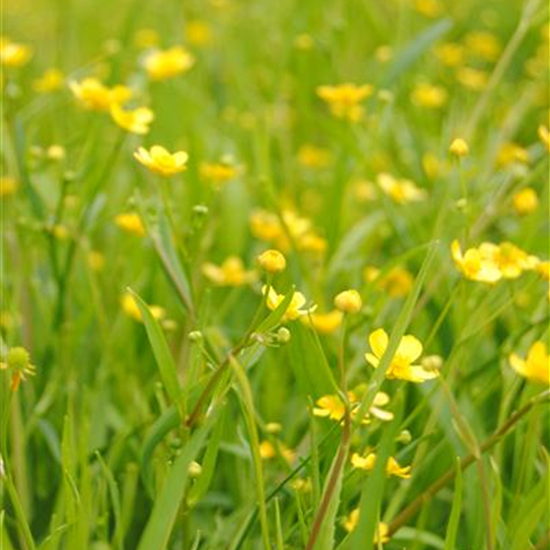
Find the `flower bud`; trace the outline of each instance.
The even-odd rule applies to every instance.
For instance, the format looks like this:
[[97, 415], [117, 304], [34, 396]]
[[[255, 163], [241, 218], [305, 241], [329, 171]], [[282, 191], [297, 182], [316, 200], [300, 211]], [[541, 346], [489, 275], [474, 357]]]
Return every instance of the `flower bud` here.
[[335, 298], [334, 303], [335, 307], [340, 311], [346, 313], [356, 313], [360, 311], [362, 307], [362, 300], [360, 294], [355, 290], [351, 289], [340, 292]]
[[202, 472], [202, 467], [198, 462], [194, 461], [193, 461], [189, 464], [188, 469], [188, 473], [191, 478], [196, 478], [200, 476]]
[[279, 343], [284, 344], [289, 342], [291, 338], [291, 333], [289, 329], [285, 327], [280, 327], [277, 332], [277, 339]]
[[467, 143], [464, 139], [460, 138], [455, 138], [452, 142], [449, 148], [449, 152], [457, 157], [463, 157], [467, 155], [469, 151], [469, 148]]
[[202, 341], [203, 337], [203, 335], [201, 331], [196, 330], [194, 331], [189, 332], [188, 336], [191, 341], [197, 343]]
[[268, 273], [275, 274], [283, 271], [286, 267], [286, 260], [283, 254], [277, 250], [271, 249], [264, 252], [257, 257], [257, 261], [261, 268]]

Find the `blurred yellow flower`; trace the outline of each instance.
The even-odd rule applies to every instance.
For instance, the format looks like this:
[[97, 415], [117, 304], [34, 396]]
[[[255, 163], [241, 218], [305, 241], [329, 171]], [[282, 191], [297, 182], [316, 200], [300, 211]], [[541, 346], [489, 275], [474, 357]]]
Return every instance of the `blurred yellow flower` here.
[[[314, 416], [326, 418], [339, 422], [344, 418], [345, 412], [345, 406], [339, 395], [327, 395], [323, 396], [316, 401], [313, 411]], [[384, 392], [377, 392], [367, 415], [361, 422], [365, 424], [370, 423], [372, 416], [382, 421], [391, 421], [394, 417], [393, 413], [383, 409], [389, 402], [389, 396]], [[359, 400], [359, 390], [363, 391], [364, 388], [359, 387], [352, 391], [348, 391], [347, 394], [350, 407], [350, 412], [352, 419], [357, 411], [360, 405]]]
[[331, 112], [335, 117], [345, 119], [355, 123], [362, 117], [364, 110], [360, 103], [372, 94], [374, 90], [371, 84], [358, 85], [350, 83], [346, 83], [333, 86], [325, 85], [317, 87], [317, 95], [328, 105]]
[[308, 144], [303, 144], [298, 151], [298, 160], [301, 165], [307, 168], [320, 169], [328, 167], [332, 161], [332, 155], [330, 150], [318, 147]]
[[237, 256], [229, 256], [219, 266], [209, 262], [202, 264], [202, 272], [210, 281], [219, 286], [231, 286], [235, 287], [244, 285], [254, 281], [257, 277], [257, 273], [253, 270], [249, 271], [245, 270], [243, 262], [241, 258]]
[[184, 30], [185, 38], [189, 44], [199, 47], [203, 47], [209, 45], [212, 41], [212, 31], [210, 26], [206, 21], [195, 19], [185, 23]]
[[358, 291], [353, 289], [348, 289], [350, 290], [345, 290], [336, 295], [334, 299], [334, 304], [336, 308], [343, 313], [353, 314], [357, 313], [361, 310], [362, 306], [362, 301], [361, 296]]
[[[315, 305], [307, 309], [303, 309], [306, 303], [306, 297], [300, 292], [294, 292], [291, 300], [282, 318], [283, 321], [288, 320], [295, 320], [302, 316], [306, 315], [315, 311], [316, 307]], [[273, 311], [282, 303], [286, 295], [278, 294], [270, 285], [269, 289], [265, 284], [262, 289], [262, 293], [267, 296], [266, 304], [269, 309]]]
[[413, 90], [411, 95], [411, 99], [413, 103], [419, 106], [433, 109], [437, 109], [443, 106], [447, 102], [448, 94], [445, 88], [427, 83], [418, 83]]
[[[389, 534], [389, 526], [383, 522], [379, 522], [377, 526], [376, 531], [373, 542], [376, 544], [382, 544], [390, 541]], [[357, 509], [352, 510], [343, 525], [346, 531], [351, 532], [356, 528], [359, 521], [360, 512], [359, 508], [355, 508]]]
[[463, 157], [467, 155], [469, 151], [469, 148], [467, 143], [464, 139], [460, 138], [455, 138], [452, 142], [449, 147], [449, 152], [458, 157]]
[[70, 81], [69, 86], [70, 90], [83, 107], [90, 110], [103, 111], [107, 111], [115, 104], [124, 104], [132, 97], [132, 91], [128, 87], [121, 85], [117, 85], [111, 88], [104, 85], [101, 81], [94, 77], [87, 77], [80, 81]]
[[[130, 292], [125, 292], [121, 297], [121, 305], [123, 310], [125, 314], [134, 320], [141, 322], [142, 318], [141, 312], [135, 299]], [[148, 305], [151, 313], [155, 319], [160, 320], [165, 317], [165, 311], [162, 307], [154, 305]]]
[[444, 4], [439, 0], [414, 0], [414, 6], [417, 12], [427, 17], [436, 18], [443, 14], [444, 10]]
[[467, 34], [464, 41], [468, 53], [475, 57], [477, 57], [487, 61], [493, 62], [499, 59], [502, 48], [500, 40], [493, 33], [485, 31], [474, 31]]
[[17, 180], [10, 176], [2, 176], [0, 179], [0, 198], [5, 198], [15, 194], [19, 185]]
[[[364, 456], [363, 456], [358, 453], [353, 453], [351, 457], [351, 463], [353, 468], [360, 469], [367, 471], [371, 471], [374, 467], [376, 462], [376, 454], [371, 452]], [[393, 475], [393, 476], [407, 479], [411, 477], [411, 466], [401, 467], [394, 457], [389, 457], [386, 464], [386, 474], [388, 477]]]
[[511, 366], [517, 373], [531, 381], [542, 383], [546, 385], [550, 385], [550, 358], [548, 354], [546, 342], [536, 341], [529, 349], [526, 360], [514, 353], [510, 355], [509, 360]]
[[436, 55], [441, 62], [445, 65], [451, 67], [455, 67], [459, 66], [463, 63], [464, 59], [464, 48], [459, 44], [451, 42], [447, 43], [444, 43], [436, 47], [435, 51]]
[[236, 178], [239, 172], [238, 168], [229, 157], [221, 159], [219, 162], [202, 162], [200, 166], [200, 174], [201, 178], [217, 186], [220, 186]]
[[155, 29], [147, 28], [143, 28], [137, 30], [134, 35], [133, 40], [134, 44], [139, 48], [145, 49], [150, 48], [156, 46], [159, 42], [159, 38], [158, 33]]
[[273, 249], [270, 249], [265, 251], [257, 257], [257, 261], [261, 268], [268, 273], [275, 274], [283, 271], [286, 267], [286, 260], [283, 254], [277, 250]]
[[20, 67], [28, 63], [34, 53], [30, 46], [14, 42], [6, 36], [0, 36], [0, 65], [7, 67]]
[[45, 71], [41, 76], [33, 81], [33, 87], [36, 92], [41, 93], [47, 93], [52, 92], [58, 90], [62, 88], [64, 84], [64, 76], [63, 72], [56, 68], [50, 68]]
[[524, 147], [512, 142], [507, 142], [501, 146], [498, 152], [496, 161], [498, 167], [505, 167], [513, 163], [524, 164], [529, 164], [529, 153]]
[[412, 288], [414, 281], [412, 274], [406, 269], [400, 266], [396, 266], [389, 271], [378, 281], [376, 286], [388, 293], [390, 297], [395, 298], [406, 296]]
[[146, 235], [146, 231], [142, 221], [139, 215], [135, 213], [129, 212], [118, 214], [115, 218], [115, 223], [118, 227], [127, 232], [133, 234], [137, 236], [142, 237]]
[[463, 254], [458, 240], [454, 240], [451, 245], [451, 251], [453, 259], [457, 267], [465, 277], [471, 280], [488, 283], [494, 283], [500, 279], [502, 275], [496, 263], [492, 253], [488, 254], [487, 248], [484, 249], [470, 248]]
[[539, 138], [541, 141], [545, 146], [546, 150], [550, 153], [550, 133], [547, 127], [541, 124], [538, 128], [538, 134]]
[[[260, 443], [259, 448], [260, 457], [265, 460], [268, 460], [273, 458], [277, 455], [277, 451], [274, 445], [269, 440], [265, 440]], [[278, 442], [279, 449], [282, 455], [286, 462], [290, 463], [294, 460], [295, 456], [295, 452], [287, 447], [281, 442]]]
[[396, 204], [405, 204], [409, 202], [416, 202], [424, 200], [427, 198], [427, 193], [425, 190], [418, 187], [411, 180], [405, 179], [399, 179], [388, 173], [383, 172], [377, 175], [377, 183], [381, 190], [393, 200]]
[[308, 316], [300, 318], [305, 325], [310, 326], [320, 334], [333, 334], [340, 326], [343, 319], [343, 313], [337, 310], [333, 310], [325, 313], [315, 312]]
[[183, 151], [179, 151], [172, 153], [168, 152], [164, 147], [157, 145], [153, 145], [149, 151], [142, 147], [139, 147], [138, 151], [134, 152], [134, 158], [143, 165], [153, 172], [165, 176], [170, 176], [183, 171], [187, 168], [186, 164], [188, 159], [188, 154]]
[[458, 69], [456, 73], [456, 77], [460, 84], [471, 90], [479, 92], [483, 90], [487, 86], [488, 80], [488, 73], [478, 69], [463, 66]]
[[142, 135], [149, 133], [149, 127], [154, 118], [154, 114], [152, 110], [146, 107], [140, 107], [133, 109], [124, 109], [117, 103], [111, 104], [110, 111], [111, 116], [115, 123], [121, 128], [131, 133]]
[[[417, 383], [421, 383], [439, 376], [439, 371], [429, 370], [420, 365], [415, 365], [414, 362], [421, 356], [423, 349], [421, 342], [412, 335], [405, 335], [402, 338], [386, 372], [386, 378], [391, 379], [399, 379]], [[388, 336], [384, 329], [378, 329], [370, 334], [369, 339], [370, 346], [373, 353], [366, 353], [364, 358], [376, 369], [387, 348], [389, 340]]]
[[104, 269], [105, 262], [105, 258], [103, 254], [98, 251], [94, 250], [90, 250], [87, 255], [87, 259], [89, 267], [94, 271], [98, 272]]
[[307, 33], [303, 33], [298, 35], [294, 37], [293, 45], [298, 49], [306, 51], [310, 50], [314, 47], [315, 43], [313, 37]]
[[187, 72], [194, 64], [195, 60], [192, 54], [184, 48], [180, 46], [176, 46], [165, 50], [157, 50], [147, 55], [144, 61], [144, 67], [149, 76], [152, 80], [159, 81], [171, 78]]
[[518, 278], [523, 272], [535, 269], [540, 261], [536, 256], [530, 255], [515, 245], [509, 242], [504, 242], [497, 245], [486, 242], [480, 245], [479, 250], [481, 256], [492, 260], [504, 278], [511, 279]]
[[530, 187], [527, 187], [515, 193], [512, 198], [513, 205], [515, 212], [519, 215], [529, 215], [536, 211], [539, 205], [538, 195], [534, 189]]
[[36, 367], [29, 361], [31, 361], [29, 352], [24, 347], [11, 347], [8, 351], [4, 361], [0, 363], [0, 370], [7, 370], [12, 372], [10, 391], [16, 391], [21, 383], [19, 382], [26, 380], [26, 376], [34, 376], [36, 372]]

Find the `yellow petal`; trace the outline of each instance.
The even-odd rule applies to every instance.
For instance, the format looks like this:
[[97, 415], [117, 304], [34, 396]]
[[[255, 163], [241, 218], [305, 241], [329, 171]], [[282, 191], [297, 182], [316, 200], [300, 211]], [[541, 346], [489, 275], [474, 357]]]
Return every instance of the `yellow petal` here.
[[[388, 336], [384, 329], [380, 328], [371, 333], [369, 337], [369, 343], [374, 355], [380, 359], [383, 355], [388, 345]], [[368, 358], [369, 362], [371, 362]]]
[[411, 363], [415, 361], [422, 353], [423, 347], [420, 341], [415, 337], [411, 335], [405, 335], [401, 340], [397, 350], [396, 355], [399, 355], [407, 359]]

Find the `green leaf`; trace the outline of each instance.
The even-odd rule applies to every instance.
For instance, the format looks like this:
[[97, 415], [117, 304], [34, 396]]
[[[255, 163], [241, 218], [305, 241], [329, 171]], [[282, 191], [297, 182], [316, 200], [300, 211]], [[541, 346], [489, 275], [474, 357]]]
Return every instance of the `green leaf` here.
[[460, 521], [462, 502], [463, 484], [461, 467], [460, 462], [460, 458], [456, 458], [456, 475], [455, 480], [453, 501], [450, 518], [447, 527], [444, 550], [455, 550], [456, 538]]

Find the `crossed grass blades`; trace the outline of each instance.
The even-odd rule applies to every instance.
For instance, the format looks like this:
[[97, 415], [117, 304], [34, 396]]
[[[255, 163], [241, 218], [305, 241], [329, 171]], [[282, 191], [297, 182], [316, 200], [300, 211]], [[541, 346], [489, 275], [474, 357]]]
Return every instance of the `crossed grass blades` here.
[[548, 6], [541, 0], [258, 1], [220, 0], [177, 2], [24, 0], [4, 3], [0, 47], [2, 103], [0, 204], [2, 222], [0, 332], [0, 548], [8, 550], [210, 550], [381, 550], [541, 550], [549, 545], [548, 168]]

